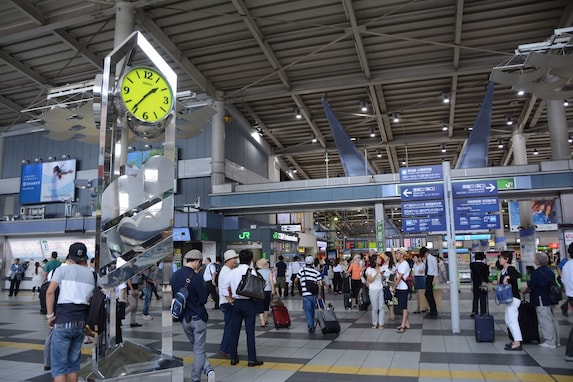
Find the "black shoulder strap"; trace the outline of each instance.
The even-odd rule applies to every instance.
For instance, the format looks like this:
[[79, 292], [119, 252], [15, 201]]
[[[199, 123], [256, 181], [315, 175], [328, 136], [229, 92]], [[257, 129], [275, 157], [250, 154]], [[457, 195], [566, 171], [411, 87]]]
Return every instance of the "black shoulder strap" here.
[[185, 289], [187, 289], [191, 281], [191, 280], [195, 274], [196, 273], [192, 270], [191, 270], [189, 275], [187, 276], [185, 284], [183, 287]]

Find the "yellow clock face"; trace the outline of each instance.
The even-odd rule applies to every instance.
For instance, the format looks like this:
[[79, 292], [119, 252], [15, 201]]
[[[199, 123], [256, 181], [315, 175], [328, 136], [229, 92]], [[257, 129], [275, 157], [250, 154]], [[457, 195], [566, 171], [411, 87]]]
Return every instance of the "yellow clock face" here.
[[164, 120], [169, 114], [173, 105], [173, 92], [167, 80], [161, 73], [154, 69], [147, 67], [135, 67], [128, 71], [123, 77], [121, 81], [121, 98], [129, 113], [139, 120], [144, 122], [153, 123]]

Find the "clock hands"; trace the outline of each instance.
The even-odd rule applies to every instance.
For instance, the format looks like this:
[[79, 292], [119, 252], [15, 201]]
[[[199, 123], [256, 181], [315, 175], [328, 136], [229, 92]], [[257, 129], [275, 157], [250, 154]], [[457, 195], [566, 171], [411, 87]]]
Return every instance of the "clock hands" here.
[[149, 91], [133, 106], [133, 110], [135, 111], [141, 102], [145, 100], [148, 96], [156, 92], [158, 90], [157, 86]]

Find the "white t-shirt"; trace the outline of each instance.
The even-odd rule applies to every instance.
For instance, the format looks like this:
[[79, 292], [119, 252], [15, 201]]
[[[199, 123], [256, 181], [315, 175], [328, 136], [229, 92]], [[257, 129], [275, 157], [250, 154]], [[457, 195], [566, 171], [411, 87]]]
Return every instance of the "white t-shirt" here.
[[116, 297], [119, 302], [126, 302], [125, 297], [123, 293], [123, 289], [124, 291], [127, 287], [127, 282], [123, 282], [116, 287]]
[[405, 260], [397, 264], [397, 273], [401, 274], [402, 276], [398, 283], [396, 288], [402, 290], [407, 290], [408, 288], [407, 284], [405, 283], [403, 279], [406, 279], [410, 272], [410, 267], [407, 261], [406, 262]]
[[371, 282], [369, 282], [369, 289], [372, 290], [379, 290], [383, 288], [382, 279], [382, 274], [383, 270], [381, 269], [380, 268], [381, 274], [377, 273], [375, 268], [369, 267], [366, 271], [366, 275], [369, 276], [375, 276], [374, 280]]
[[414, 275], [415, 276], [424, 276], [425, 272], [425, 264], [422, 262], [418, 263], [414, 263], [413, 267]]
[[224, 284], [228, 284], [228, 278], [231, 271], [231, 269], [227, 265], [223, 265], [220, 272], [218, 282], [220, 287], [219, 288], [219, 296], [220, 304], [228, 303], [226, 296], [229, 296], [229, 292], [227, 287], [226, 289], [222, 287]]

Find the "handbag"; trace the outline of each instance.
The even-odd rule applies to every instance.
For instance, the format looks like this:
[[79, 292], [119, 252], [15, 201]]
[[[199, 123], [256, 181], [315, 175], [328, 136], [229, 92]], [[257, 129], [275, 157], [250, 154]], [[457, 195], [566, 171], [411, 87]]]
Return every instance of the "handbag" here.
[[504, 304], [508, 304], [513, 302], [513, 295], [512, 288], [511, 284], [500, 284], [495, 287], [495, 302], [497, 305]]
[[242, 278], [237, 288], [236, 293], [242, 296], [247, 297], [258, 300], [264, 300], [264, 294], [265, 280], [258, 272], [254, 271], [255, 275], [251, 269], [248, 269]]
[[389, 286], [384, 286], [383, 289], [383, 293], [384, 301], [386, 302], [391, 301], [393, 297], [392, 293]]

